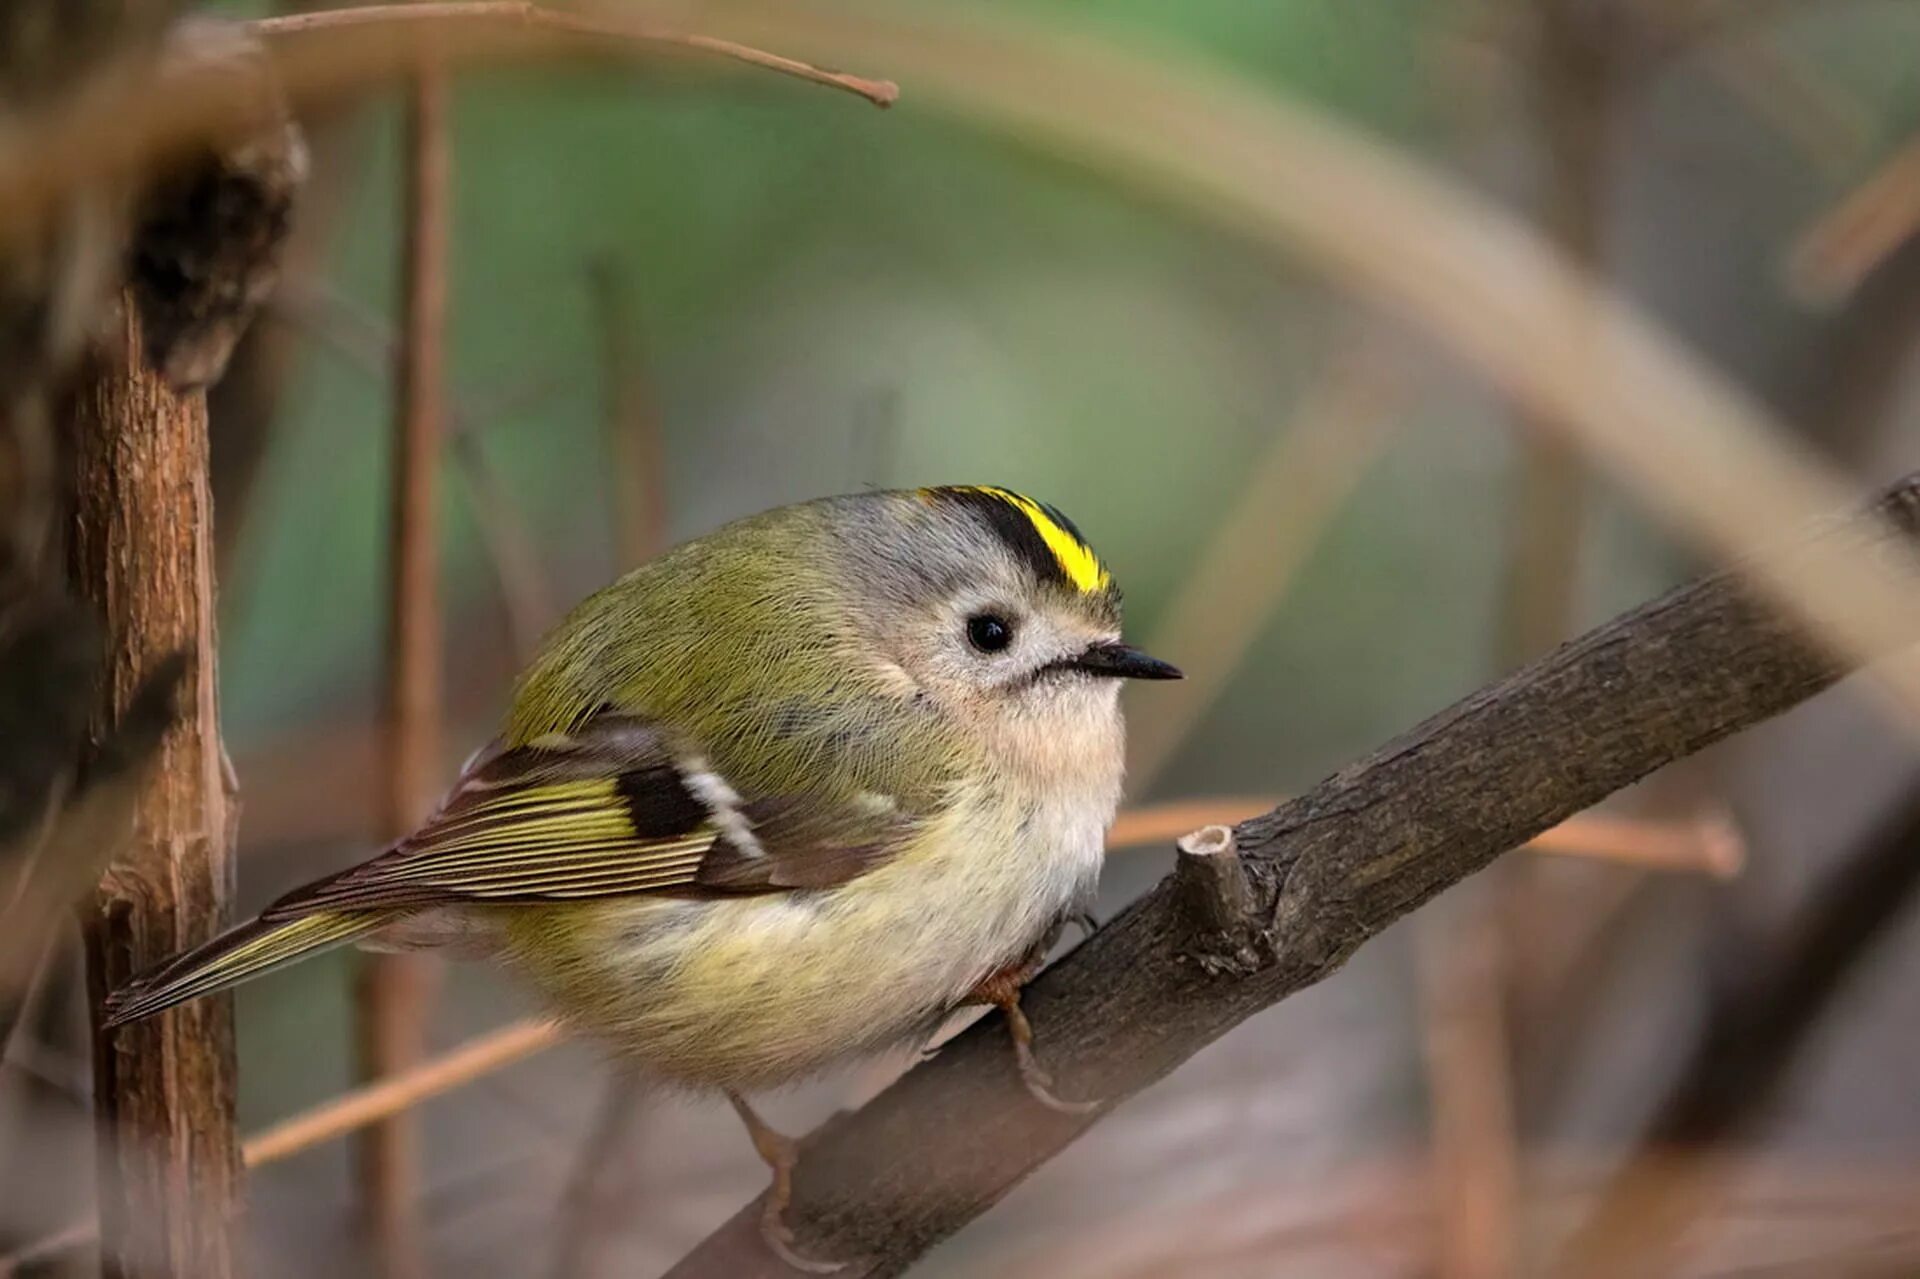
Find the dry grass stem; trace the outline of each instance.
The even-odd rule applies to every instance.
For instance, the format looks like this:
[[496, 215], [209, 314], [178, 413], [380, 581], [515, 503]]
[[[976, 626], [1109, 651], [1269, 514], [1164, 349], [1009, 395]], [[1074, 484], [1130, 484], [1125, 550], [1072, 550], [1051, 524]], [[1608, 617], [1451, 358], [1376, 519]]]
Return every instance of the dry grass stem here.
[[[561, 1042], [565, 1036], [557, 1024], [534, 1017], [479, 1036], [390, 1078], [373, 1081], [260, 1131], [242, 1142], [240, 1156], [247, 1170], [257, 1170], [385, 1120], [537, 1054]], [[0, 1259], [0, 1279], [52, 1257], [92, 1243], [98, 1236], [98, 1221], [87, 1220]]]
[[1159, 699], [1156, 715], [1134, 721], [1129, 734], [1128, 784], [1138, 792], [1149, 787], [1218, 698], [1286, 593], [1318, 541], [1385, 444], [1393, 414], [1404, 404], [1407, 392], [1392, 356], [1379, 341], [1364, 341], [1334, 360], [1324, 378], [1308, 390], [1286, 426], [1261, 452], [1244, 487], [1229, 506], [1145, 643], [1149, 652], [1177, 652], [1186, 677], [1174, 696]]
[[[459, 392], [450, 389], [445, 422], [450, 460], [465, 487], [469, 509], [497, 587], [509, 649], [524, 660], [556, 616], [539, 553], [520, 507], [489, 458], [482, 438], [486, 421]], [[391, 378], [401, 357], [399, 338], [384, 320], [335, 290], [304, 283], [283, 288], [277, 315], [290, 325], [317, 340], [372, 378]], [[551, 389], [543, 384], [507, 398], [490, 398], [488, 405], [493, 414], [520, 407]]]
[[1702, 68], [1753, 115], [1770, 126], [1796, 148], [1801, 158], [1831, 180], [1841, 180], [1856, 172], [1875, 141], [1875, 116], [1863, 101], [1804, 57], [1764, 31], [1755, 31], [1714, 45], [1703, 54]]
[[65, 1255], [95, 1243], [99, 1237], [98, 1220], [88, 1218], [37, 1240], [0, 1258], [0, 1279], [18, 1279], [43, 1273], [43, 1268]]
[[387, 1078], [373, 1081], [247, 1138], [241, 1149], [249, 1169], [265, 1166], [383, 1120], [552, 1047], [564, 1038], [558, 1025], [543, 1019], [527, 1019], [475, 1038], [454, 1049]]
[[1788, 258], [1787, 273], [1792, 288], [1803, 300], [1816, 305], [1834, 305], [1843, 300], [1920, 228], [1920, 135], [1906, 142], [1868, 178], [1813, 224], [1799, 239]]

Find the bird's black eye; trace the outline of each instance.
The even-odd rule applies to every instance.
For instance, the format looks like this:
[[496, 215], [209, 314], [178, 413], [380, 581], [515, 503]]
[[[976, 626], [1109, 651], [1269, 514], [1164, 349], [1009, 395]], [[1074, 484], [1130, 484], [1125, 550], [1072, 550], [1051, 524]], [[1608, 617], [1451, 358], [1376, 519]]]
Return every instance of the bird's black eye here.
[[1010, 622], [997, 614], [981, 613], [969, 617], [966, 624], [967, 637], [971, 645], [981, 652], [993, 653], [1003, 651], [1011, 644], [1013, 637], [1013, 628]]

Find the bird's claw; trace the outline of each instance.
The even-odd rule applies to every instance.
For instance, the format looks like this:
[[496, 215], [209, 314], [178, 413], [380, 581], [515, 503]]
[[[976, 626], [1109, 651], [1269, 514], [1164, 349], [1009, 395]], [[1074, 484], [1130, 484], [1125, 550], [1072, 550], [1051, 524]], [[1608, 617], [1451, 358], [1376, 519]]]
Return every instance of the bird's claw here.
[[1029, 973], [1010, 970], [995, 974], [976, 986], [974, 994], [976, 1000], [999, 1008], [1005, 1017], [1020, 1077], [1027, 1092], [1038, 1103], [1055, 1112], [1070, 1115], [1086, 1114], [1098, 1108], [1101, 1103], [1097, 1100], [1079, 1102], [1067, 1101], [1054, 1093], [1052, 1077], [1038, 1061], [1033, 1051], [1034, 1033], [1020, 1001], [1020, 989]]
[[799, 1149], [795, 1141], [767, 1125], [738, 1093], [730, 1091], [725, 1094], [747, 1128], [755, 1149], [772, 1173], [772, 1183], [766, 1195], [760, 1218], [760, 1233], [769, 1250], [784, 1264], [796, 1271], [809, 1274], [832, 1274], [844, 1269], [844, 1263], [820, 1261], [804, 1256], [794, 1246], [794, 1236], [785, 1219], [785, 1212], [792, 1199], [792, 1172], [798, 1161]]
[[1099, 1100], [1071, 1101], [1061, 1098], [1054, 1092], [1052, 1075], [1042, 1067], [1033, 1053], [1030, 1041], [1016, 1037], [1014, 1043], [1017, 1066], [1025, 1089], [1033, 1099], [1050, 1110], [1067, 1115], [1080, 1115], [1096, 1111], [1101, 1104]]
[[794, 1248], [792, 1232], [784, 1220], [784, 1206], [776, 1196], [770, 1196], [761, 1216], [760, 1231], [764, 1242], [779, 1260], [791, 1269], [808, 1274], [832, 1274], [845, 1269], [845, 1263], [821, 1261], [807, 1257]]

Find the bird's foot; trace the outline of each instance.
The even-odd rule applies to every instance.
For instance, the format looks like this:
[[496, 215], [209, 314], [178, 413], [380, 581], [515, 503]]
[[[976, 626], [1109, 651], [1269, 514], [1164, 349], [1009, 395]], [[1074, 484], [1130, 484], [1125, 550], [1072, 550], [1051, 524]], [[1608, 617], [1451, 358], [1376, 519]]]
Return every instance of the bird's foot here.
[[795, 1248], [793, 1234], [784, 1217], [792, 1197], [792, 1172], [798, 1161], [798, 1144], [791, 1138], [767, 1125], [738, 1093], [728, 1091], [727, 1097], [747, 1128], [756, 1151], [772, 1172], [773, 1179], [761, 1212], [760, 1232], [769, 1249], [787, 1266], [802, 1273], [823, 1275], [836, 1273], [844, 1268], [844, 1263], [821, 1261], [807, 1257]]
[[1037, 969], [1037, 965], [1024, 964], [994, 973], [980, 982], [969, 995], [969, 1002], [991, 1005], [1000, 1009], [1006, 1019], [1020, 1077], [1029, 1095], [1042, 1105], [1059, 1113], [1074, 1115], [1089, 1113], [1099, 1107], [1100, 1101], [1068, 1101], [1054, 1093], [1052, 1077], [1038, 1061], [1033, 1050], [1034, 1036], [1033, 1029], [1020, 1004], [1021, 988]]

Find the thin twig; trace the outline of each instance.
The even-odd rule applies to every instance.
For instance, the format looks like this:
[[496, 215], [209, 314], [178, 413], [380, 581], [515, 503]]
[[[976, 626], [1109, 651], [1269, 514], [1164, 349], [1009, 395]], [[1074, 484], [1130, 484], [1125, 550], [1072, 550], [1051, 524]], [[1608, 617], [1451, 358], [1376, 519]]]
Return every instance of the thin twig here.
[[[486, 397], [486, 412], [451, 387], [444, 425], [448, 440], [449, 457], [468, 492], [469, 508], [494, 578], [510, 651], [524, 661], [555, 616], [539, 554], [522, 513], [487, 454], [483, 434], [491, 421], [541, 402], [556, 388], [549, 378]], [[322, 343], [369, 376], [383, 380], [393, 376], [401, 357], [399, 337], [383, 319], [336, 290], [306, 280], [282, 288], [276, 315]]]
[[[438, 494], [444, 406], [451, 152], [448, 126], [449, 86], [446, 68], [423, 60], [412, 88], [408, 108], [403, 277], [405, 320], [393, 452], [385, 781], [383, 827], [389, 838], [400, 838], [419, 821], [438, 776], [442, 693]], [[361, 1191], [377, 1258], [386, 1279], [413, 1279], [427, 1272], [418, 1208], [419, 1156], [417, 1127], [408, 1119], [395, 1115], [368, 1132], [361, 1153]], [[403, 1072], [421, 1060], [432, 997], [433, 961], [418, 955], [377, 955], [365, 959], [359, 995], [360, 1066], [363, 1078], [379, 1079]]]
[[0, 1258], [0, 1279], [17, 1279], [22, 1276], [39, 1274], [42, 1266], [66, 1254], [95, 1243], [99, 1237], [98, 1219], [89, 1217], [39, 1239]]
[[474, 1038], [449, 1051], [392, 1076], [372, 1082], [273, 1125], [246, 1139], [241, 1149], [249, 1169], [262, 1167], [404, 1112], [417, 1105], [550, 1048], [562, 1041], [563, 1031], [552, 1021], [537, 1018], [524, 1020]]
[[646, 1081], [631, 1072], [617, 1072], [607, 1083], [601, 1102], [588, 1126], [578, 1158], [557, 1211], [553, 1279], [591, 1279], [597, 1272], [604, 1241], [614, 1223], [608, 1210], [612, 1202], [620, 1202], [622, 1219], [631, 1220], [635, 1207], [629, 1194], [610, 1195], [604, 1184], [610, 1172], [631, 1145], [632, 1129], [642, 1113], [647, 1095]]
[[315, 32], [365, 26], [396, 26], [406, 24], [505, 23], [567, 35], [610, 41], [679, 46], [828, 87], [843, 89], [885, 109], [899, 99], [899, 87], [890, 80], [877, 80], [829, 70], [730, 40], [694, 34], [673, 32], [610, 16], [593, 16], [552, 10], [518, 0], [456, 0], [446, 3], [379, 4], [254, 20], [248, 26], [251, 32], [268, 42]]
[[[1537, 8], [1541, 40], [1531, 64], [1547, 176], [1542, 229], [1574, 268], [1597, 279], [1601, 274], [1616, 137], [1623, 36], [1615, 25], [1629, 20], [1618, 4], [1592, 4], [1579, 0], [1551, 0]], [[1568, 636], [1577, 619], [1589, 479], [1586, 462], [1550, 417], [1517, 404], [1522, 425], [1513, 484], [1497, 663], [1507, 670], [1542, 653]], [[1603, 336], [1596, 330], [1565, 335], [1578, 348]]]

